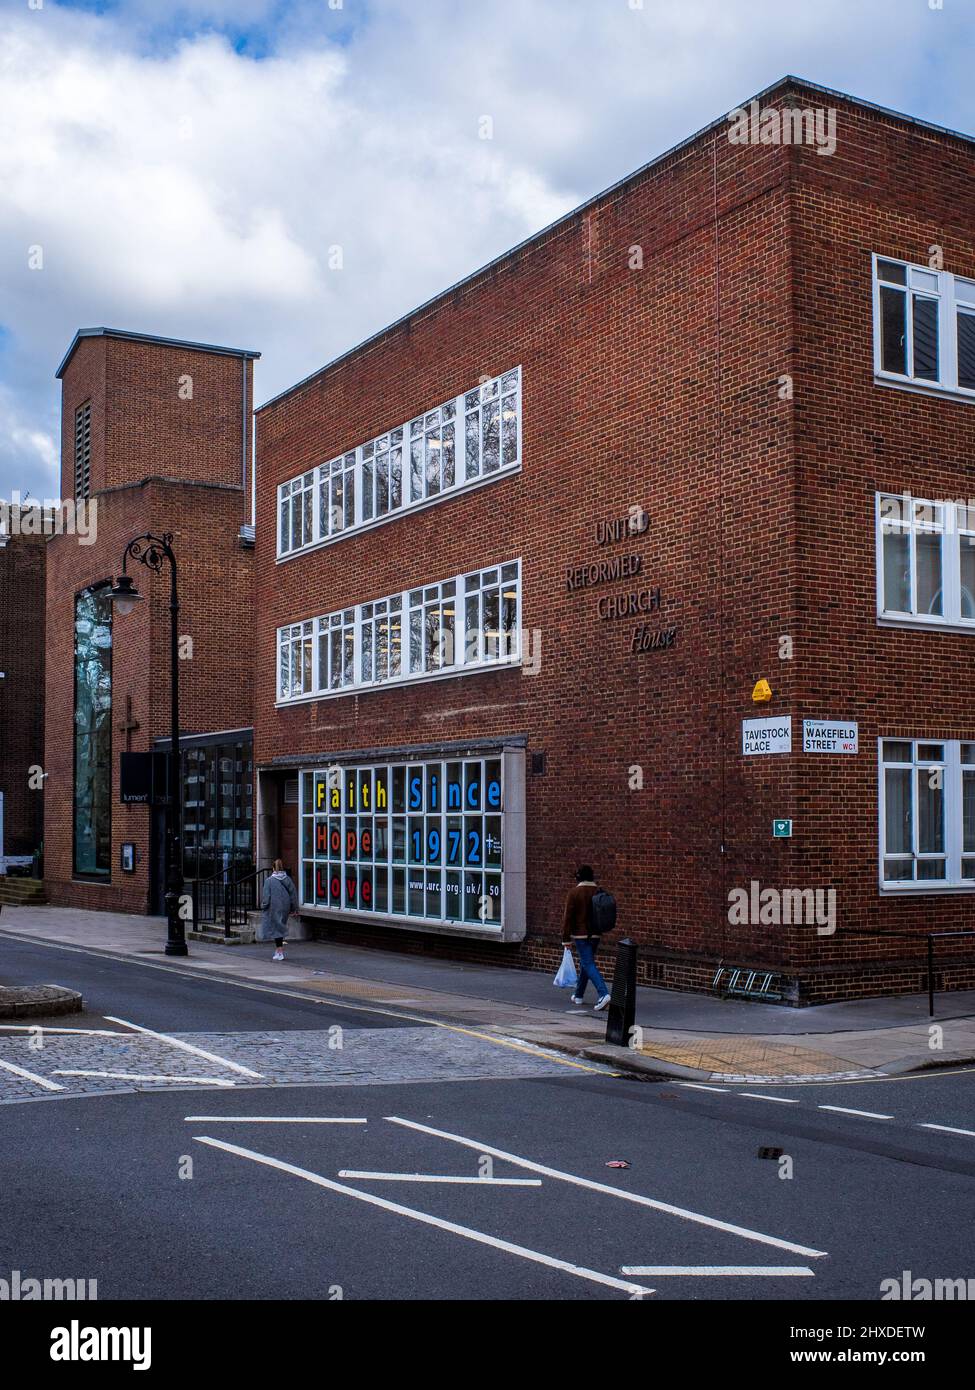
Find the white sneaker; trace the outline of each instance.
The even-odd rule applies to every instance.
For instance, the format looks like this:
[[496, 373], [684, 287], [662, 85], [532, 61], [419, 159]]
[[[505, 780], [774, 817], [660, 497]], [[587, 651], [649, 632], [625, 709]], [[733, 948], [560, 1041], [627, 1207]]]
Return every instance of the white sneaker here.
[[611, 1000], [610, 994], [606, 993], [600, 998], [595, 1006], [594, 1011], [600, 1011], [605, 1009], [609, 1004]]
[[276, 951], [271, 959], [276, 962], [283, 961], [285, 958], [283, 952], [279, 951]]
[[574, 995], [571, 998], [570, 1002], [577, 1005], [582, 1005], [585, 1001], [581, 998]]

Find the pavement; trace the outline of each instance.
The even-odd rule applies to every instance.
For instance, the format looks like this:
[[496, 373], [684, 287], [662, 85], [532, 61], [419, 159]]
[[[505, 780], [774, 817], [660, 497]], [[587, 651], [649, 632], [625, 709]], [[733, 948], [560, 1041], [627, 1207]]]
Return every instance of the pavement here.
[[606, 1015], [570, 1005], [567, 992], [555, 989], [547, 975], [502, 967], [480, 966], [340, 944], [303, 941], [288, 945], [285, 963], [273, 963], [265, 945], [226, 947], [192, 942], [186, 959], [164, 957], [165, 925], [160, 919], [44, 906], [7, 908], [0, 920], [0, 937], [100, 954], [114, 959], [286, 993], [295, 997], [354, 1007], [357, 1013], [424, 1027], [437, 1022], [530, 1049], [551, 1050], [632, 1075], [679, 1078], [700, 1083], [806, 1084], [896, 1076], [975, 1061], [975, 990], [938, 996], [935, 1019], [929, 1019], [927, 995], [870, 999], [796, 1009], [643, 987], [637, 990], [636, 1027], [630, 1048], [605, 1043]]

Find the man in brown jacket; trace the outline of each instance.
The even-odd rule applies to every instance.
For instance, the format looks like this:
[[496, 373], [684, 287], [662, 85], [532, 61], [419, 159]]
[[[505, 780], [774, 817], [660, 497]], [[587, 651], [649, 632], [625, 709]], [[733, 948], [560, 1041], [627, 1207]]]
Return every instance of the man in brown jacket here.
[[591, 932], [591, 901], [597, 890], [592, 867], [584, 864], [576, 873], [577, 883], [567, 894], [563, 916], [563, 944], [574, 946], [579, 958], [579, 973], [577, 986], [571, 1002], [581, 1005], [590, 979], [597, 991], [596, 1012], [605, 1009], [610, 1001], [610, 992], [594, 960], [600, 938]]

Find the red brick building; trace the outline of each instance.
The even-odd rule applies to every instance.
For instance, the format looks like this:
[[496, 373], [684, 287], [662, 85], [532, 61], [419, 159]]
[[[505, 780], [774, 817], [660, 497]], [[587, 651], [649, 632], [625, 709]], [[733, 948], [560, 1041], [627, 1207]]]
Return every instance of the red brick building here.
[[[621, 928], [640, 944], [644, 979], [676, 988], [707, 989], [721, 967], [756, 967], [792, 1002], [920, 989], [926, 932], [975, 926], [975, 485], [975, 142], [790, 77], [259, 409], [254, 714], [262, 861], [280, 852], [296, 870], [306, 916], [325, 932], [549, 970], [557, 960], [562, 898], [578, 861], [591, 861], [619, 901]], [[944, 987], [975, 984], [975, 952], [966, 939], [942, 951]], [[752, 702], [758, 681], [769, 682], [771, 701]]]
[[253, 363], [257, 353], [99, 328], [78, 332], [57, 372], [62, 384], [62, 498], [93, 507], [86, 529], [57, 535], [47, 545], [46, 626], [47, 630], [45, 872], [47, 895], [56, 904], [137, 912], [161, 912], [164, 870], [163, 810], [157, 788], [154, 805], [120, 803], [120, 753], [158, 749], [169, 734], [169, 569], [157, 577], [130, 559], [128, 568], [145, 600], [126, 618], [113, 613], [107, 594], [129, 541], [142, 533], [171, 533], [179, 566], [181, 731], [184, 737], [184, 870], [187, 877], [209, 876], [231, 861], [244, 868], [253, 858], [251, 691], [253, 661], [245, 635], [253, 601], [252, 450]]
[[44, 604], [46, 536], [0, 526], [0, 873], [6, 857], [23, 859], [40, 849], [43, 835], [43, 780], [41, 774], [44, 763]]

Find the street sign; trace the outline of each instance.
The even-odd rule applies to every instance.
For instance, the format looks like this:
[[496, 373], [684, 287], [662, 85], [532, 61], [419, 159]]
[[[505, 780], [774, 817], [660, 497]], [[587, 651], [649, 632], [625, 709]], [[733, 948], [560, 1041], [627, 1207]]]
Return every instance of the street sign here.
[[780, 753], [792, 753], [792, 716], [781, 716], [776, 718], [752, 718], [742, 720], [742, 751], [744, 756], [759, 756]]
[[803, 720], [803, 752], [856, 755], [858, 751], [858, 723], [826, 720]]
[[791, 819], [777, 819], [773, 821], [773, 838], [792, 838], [793, 828], [793, 823]]

